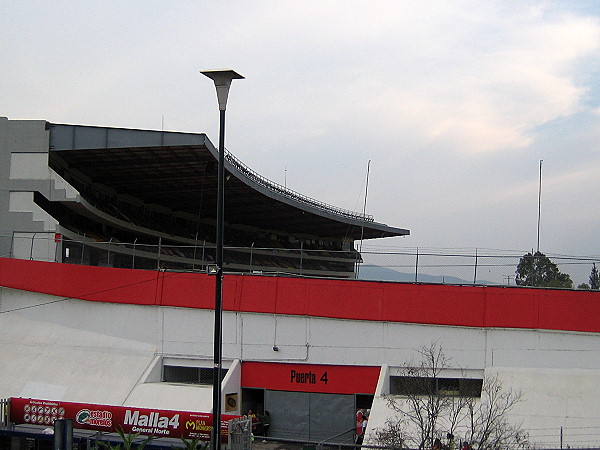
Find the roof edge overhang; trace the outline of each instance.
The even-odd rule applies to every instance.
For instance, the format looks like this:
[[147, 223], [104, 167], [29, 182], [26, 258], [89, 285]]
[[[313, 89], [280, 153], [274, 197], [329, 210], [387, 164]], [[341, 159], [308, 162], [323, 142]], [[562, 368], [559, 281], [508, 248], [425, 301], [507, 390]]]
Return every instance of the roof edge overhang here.
[[161, 147], [177, 145], [204, 145], [209, 138], [203, 133], [179, 132], [151, 130], [81, 125], [57, 124], [47, 122], [47, 128], [50, 132], [50, 151], [97, 149], [102, 148], [156, 147]]
[[[47, 122], [46, 128], [50, 131], [50, 151], [60, 151], [111, 148], [126, 148], [184, 146], [204, 146], [214, 158], [218, 162], [218, 150], [204, 133], [199, 133], [164, 131], [51, 123]], [[359, 228], [363, 230], [363, 239], [369, 239], [409, 235], [410, 231], [374, 221], [372, 216], [335, 207], [303, 195], [269, 180], [250, 169], [226, 150], [225, 161], [225, 170], [252, 189], [272, 199], [311, 214]]]
[[[410, 230], [394, 227], [381, 223], [375, 222], [371, 216], [346, 210], [329, 205], [310, 198], [272, 182], [254, 172], [234, 157], [231, 153], [226, 150], [225, 161], [225, 170], [253, 189], [272, 199], [312, 214], [364, 229], [369, 231], [364, 238], [368, 239], [410, 235]], [[218, 151], [207, 137], [206, 146], [213, 156], [218, 160]]]

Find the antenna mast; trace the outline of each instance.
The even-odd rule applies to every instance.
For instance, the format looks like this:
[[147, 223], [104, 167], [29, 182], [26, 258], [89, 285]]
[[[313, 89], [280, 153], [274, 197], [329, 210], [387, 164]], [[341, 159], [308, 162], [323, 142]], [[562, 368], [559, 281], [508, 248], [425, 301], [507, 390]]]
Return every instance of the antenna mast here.
[[[362, 217], [361, 235], [360, 240], [359, 251], [359, 255], [362, 251], [362, 246], [364, 234], [364, 228], [366, 213], [366, 209], [368, 190], [369, 176], [371, 159], [368, 163], [366, 179], [365, 188], [365, 194], [363, 206]], [[357, 265], [356, 278], [358, 278], [359, 273], [360, 269], [360, 265], [358, 263]]]
[[542, 181], [542, 164], [543, 160], [539, 160], [539, 178], [538, 201], [538, 209], [537, 232], [537, 251], [539, 254], [540, 248], [540, 234], [541, 212], [541, 203]]

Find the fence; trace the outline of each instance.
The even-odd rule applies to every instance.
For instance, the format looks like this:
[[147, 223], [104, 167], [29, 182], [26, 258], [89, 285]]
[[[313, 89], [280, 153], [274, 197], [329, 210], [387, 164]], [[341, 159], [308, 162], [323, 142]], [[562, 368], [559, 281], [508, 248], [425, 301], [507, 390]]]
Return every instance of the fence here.
[[247, 417], [242, 417], [240, 418], [232, 419], [228, 424], [229, 442], [227, 447], [231, 450], [251, 450], [252, 446], [252, 420]]
[[7, 399], [0, 399], [0, 429], [9, 427], [10, 426], [9, 417], [9, 400]]
[[[515, 285], [516, 270], [522, 257], [531, 250], [476, 249], [414, 248], [392, 249], [363, 247], [361, 254], [363, 262], [357, 268], [359, 279], [376, 279], [392, 281], [438, 283], [447, 284], [508, 285]], [[582, 283], [588, 283], [593, 264], [600, 262], [600, 256], [577, 256], [545, 253], [558, 266], [560, 271], [570, 275], [575, 288]]]
[[[599, 450], [600, 430], [597, 426], [572, 426], [564, 427], [533, 429], [522, 429], [529, 435], [530, 449], [543, 450], [557, 450], [576, 449]], [[387, 450], [406, 450], [414, 448], [405, 444], [391, 445], [386, 445], [369, 436], [367, 441], [360, 444], [352, 444], [345, 442], [336, 442], [335, 438], [330, 441], [311, 441], [289, 438], [259, 438], [269, 443], [262, 446], [260, 441], [255, 441], [253, 447], [266, 450], [277, 448], [304, 450], [356, 450], [360, 449]], [[458, 444], [463, 440], [457, 436], [454, 444]]]
[[[360, 253], [349, 251], [317, 250], [299, 247], [294, 249], [259, 247], [253, 245], [248, 247], [224, 247], [224, 257], [226, 267], [236, 271], [304, 275], [314, 275], [319, 272], [330, 271], [332, 276], [349, 277], [368, 280], [453, 284], [500, 285], [515, 285], [515, 272], [521, 258], [528, 250], [404, 248], [372, 247], [365, 245]], [[215, 244], [199, 241], [192, 245], [176, 245], [158, 238], [153, 244], [146, 241], [121, 242], [116, 240], [100, 241], [71, 239], [53, 233], [14, 233], [10, 235], [0, 235], [0, 242], [5, 239], [1, 256], [89, 265], [127, 268], [205, 271], [215, 262]], [[575, 287], [588, 282], [593, 264], [600, 263], [600, 256], [577, 256], [545, 253], [563, 272], [570, 275]]]

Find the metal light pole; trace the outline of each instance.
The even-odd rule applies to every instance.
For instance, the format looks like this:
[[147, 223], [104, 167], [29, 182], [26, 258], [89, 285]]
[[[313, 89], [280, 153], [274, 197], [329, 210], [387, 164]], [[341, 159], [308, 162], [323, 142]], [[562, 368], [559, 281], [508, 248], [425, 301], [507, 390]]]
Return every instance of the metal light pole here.
[[214, 359], [213, 382], [213, 420], [211, 436], [211, 450], [220, 450], [221, 444], [220, 426], [221, 422], [221, 383], [222, 361], [222, 291], [223, 269], [223, 245], [224, 223], [224, 159], [225, 111], [230, 86], [233, 79], [241, 79], [245, 78], [232, 70], [212, 70], [200, 72], [213, 80], [216, 88], [220, 114], [220, 119], [218, 173], [217, 208], [216, 253], [216, 263], [217, 267], [215, 297], [214, 324]]

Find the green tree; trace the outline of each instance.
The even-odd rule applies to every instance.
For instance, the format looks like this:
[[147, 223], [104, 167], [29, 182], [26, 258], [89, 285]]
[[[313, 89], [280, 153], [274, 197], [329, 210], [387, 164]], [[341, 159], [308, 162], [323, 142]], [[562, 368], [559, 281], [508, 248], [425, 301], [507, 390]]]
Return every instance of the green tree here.
[[589, 279], [590, 289], [595, 290], [599, 290], [600, 288], [600, 276], [597, 268], [596, 267], [595, 263], [593, 263], [593, 265]]
[[528, 253], [521, 258], [516, 270], [516, 276], [515, 280], [517, 285], [521, 286], [544, 287], [550, 287], [573, 288], [573, 283], [569, 275], [565, 273], [561, 273], [556, 264], [551, 261], [546, 255], [538, 251], [534, 254]]

